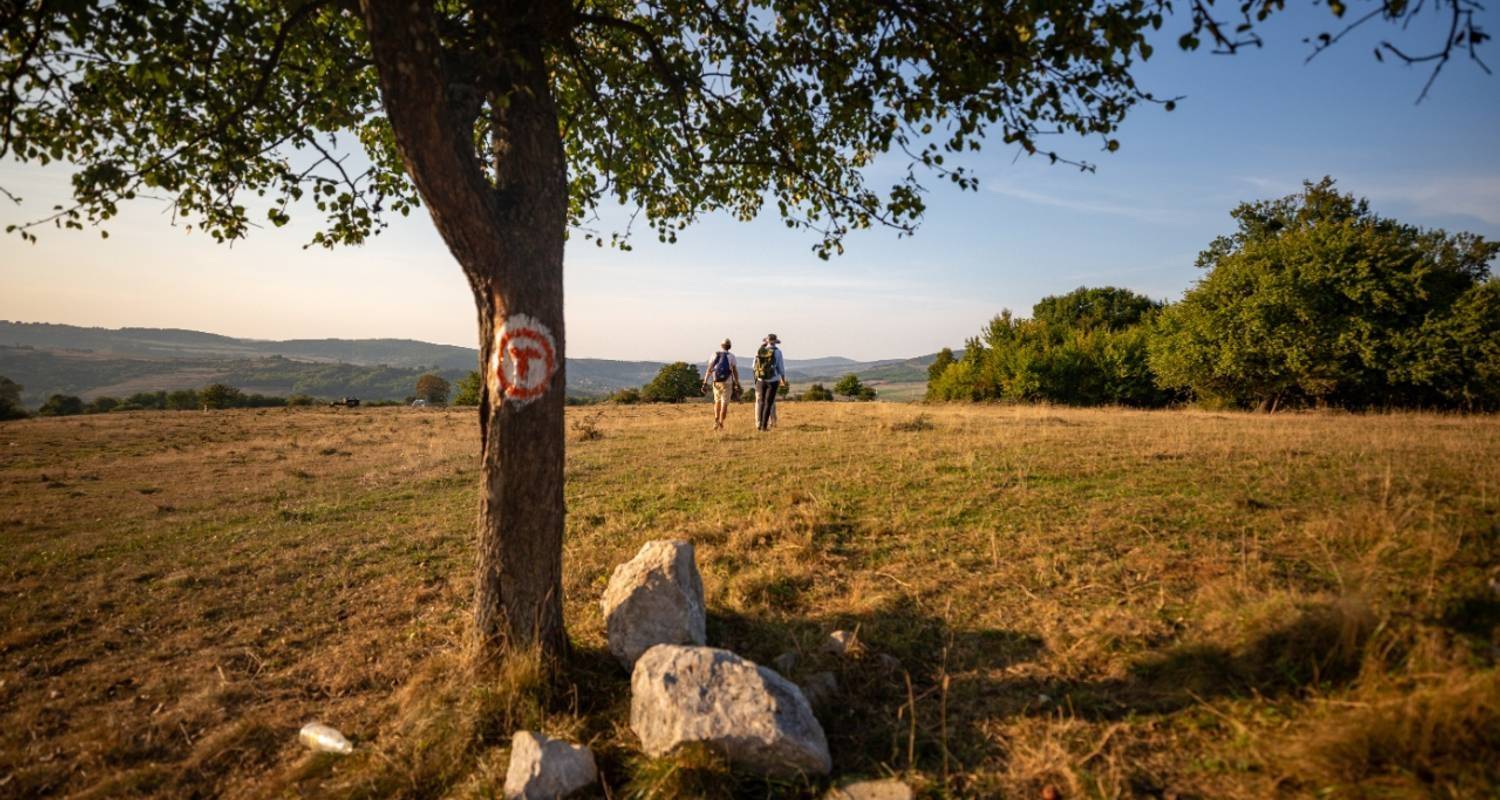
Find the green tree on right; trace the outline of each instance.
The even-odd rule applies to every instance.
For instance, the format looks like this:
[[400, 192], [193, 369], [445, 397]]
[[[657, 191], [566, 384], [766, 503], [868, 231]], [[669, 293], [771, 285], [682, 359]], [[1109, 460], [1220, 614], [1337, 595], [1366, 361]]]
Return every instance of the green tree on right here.
[[1338, 191], [1329, 177], [1282, 199], [1241, 204], [1232, 212], [1239, 230], [1214, 241], [1197, 259], [1207, 273], [1181, 300], [1161, 312], [1149, 342], [1149, 363], [1161, 387], [1184, 390], [1211, 404], [1272, 410], [1290, 405], [1331, 405], [1343, 407], [1450, 407], [1491, 410], [1500, 406], [1500, 287], [1489, 275], [1489, 264], [1500, 251], [1500, 245], [1473, 234], [1424, 229], [1375, 215], [1366, 201]]

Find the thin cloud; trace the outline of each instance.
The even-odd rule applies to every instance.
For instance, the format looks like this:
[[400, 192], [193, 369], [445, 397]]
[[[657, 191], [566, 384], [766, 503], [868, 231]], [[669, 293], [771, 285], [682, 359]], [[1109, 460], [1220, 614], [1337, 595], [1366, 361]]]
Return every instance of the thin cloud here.
[[[1405, 205], [1410, 213], [1426, 217], [1468, 216], [1492, 225], [1500, 225], [1500, 175], [1423, 175], [1394, 180], [1387, 178], [1368, 180], [1355, 176], [1345, 178], [1335, 175], [1340, 190], [1367, 197], [1379, 208], [1394, 205]], [[1240, 177], [1239, 180], [1273, 196], [1283, 196], [1300, 192], [1302, 182], [1266, 177]]]
[[1138, 206], [1092, 200], [1076, 200], [1000, 184], [989, 184], [989, 191], [1029, 203], [1079, 212], [1120, 216], [1156, 224], [1163, 224], [1181, 221], [1185, 215], [1183, 211]]

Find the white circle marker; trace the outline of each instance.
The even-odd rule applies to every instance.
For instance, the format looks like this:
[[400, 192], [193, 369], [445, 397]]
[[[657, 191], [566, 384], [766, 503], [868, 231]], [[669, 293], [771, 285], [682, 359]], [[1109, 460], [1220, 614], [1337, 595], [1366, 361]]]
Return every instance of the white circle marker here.
[[518, 314], [508, 317], [495, 332], [489, 369], [496, 379], [490, 385], [500, 403], [509, 402], [522, 407], [549, 391], [551, 381], [558, 368], [554, 339], [547, 327], [528, 315]]

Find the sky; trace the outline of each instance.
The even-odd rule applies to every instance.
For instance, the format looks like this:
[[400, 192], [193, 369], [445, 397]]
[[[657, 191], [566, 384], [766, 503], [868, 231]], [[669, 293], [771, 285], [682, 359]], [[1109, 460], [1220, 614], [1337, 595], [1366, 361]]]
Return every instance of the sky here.
[[[602, 249], [574, 236], [564, 257], [569, 356], [641, 360], [704, 359], [725, 335], [746, 351], [768, 332], [777, 332], [789, 357], [899, 358], [959, 345], [1004, 308], [1026, 315], [1037, 299], [1083, 286], [1123, 286], [1162, 300], [1176, 300], [1200, 276], [1193, 259], [1214, 237], [1233, 230], [1228, 212], [1240, 202], [1292, 194], [1304, 180], [1333, 176], [1342, 189], [1368, 198], [1377, 212], [1406, 222], [1500, 238], [1500, 80], [1463, 59], [1450, 62], [1422, 104], [1415, 104], [1429, 70], [1374, 60], [1370, 50], [1390, 29], [1354, 34], [1306, 65], [1303, 37], [1330, 28], [1325, 6], [1293, 9], [1265, 24], [1266, 46], [1229, 57], [1176, 49], [1182, 22], [1168, 22], [1137, 81], [1158, 96], [1184, 96], [1173, 112], [1138, 106], [1118, 134], [1121, 150], [1105, 154], [1096, 140], [1058, 140], [1061, 154], [1098, 164], [1093, 174], [997, 148], [965, 162], [981, 180], [979, 191], [963, 192], [931, 180], [926, 218], [913, 238], [878, 228], [850, 235], [844, 255], [824, 263], [813, 254], [814, 235], [787, 229], [772, 209], [751, 223], [710, 216], [663, 246], [642, 225], [631, 252]], [[262, 229], [230, 247], [173, 224], [160, 203], [138, 199], [109, 224], [107, 241], [94, 232], [42, 230], [37, 245], [0, 235], [0, 319], [105, 326], [177, 327], [262, 339], [399, 337], [475, 347], [477, 336], [471, 296], [461, 272], [422, 211], [359, 248], [304, 248], [317, 224], [305, 216], [284, 229]], [[33, 218], [67, 196], [67, 166], [42, 168], [0, 162], [0, 185], [26, 199], [22, 207], [0, 204], [0, 226]], [[1401, 36], [1416, 49], [1431, 43], [1432, 18]], [[1493, 33], [1500, 25], [1500, 13], [1489, 9], [1480, 24]], [[1500, 48], [1489, 47], [1488, 60], [1500, 68]], [[876, 166], [874, 185], [891, 183]]]

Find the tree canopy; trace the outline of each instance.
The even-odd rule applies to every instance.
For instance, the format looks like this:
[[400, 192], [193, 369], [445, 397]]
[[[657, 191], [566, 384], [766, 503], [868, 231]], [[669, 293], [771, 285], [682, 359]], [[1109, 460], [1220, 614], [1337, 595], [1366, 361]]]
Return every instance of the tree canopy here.
[[429, 404], [438, 405], [445, 405], [448, 401], [451, 387], [449, 381], [434, 373], [427, 373], [420, 376], [416, 382], [415, 387], [416, 396]]
[[1364, 200], [1339, 192], [1328, 178], [1281, 199], [1242, 204], [1232, 212], [1239, 230], [1215, 240], [1197, 259], [1207, 274], [1180, 302], [1166, 309], [1151, 348], [1151, 364], [1163, 385], [1191, 390], [1200, 398], [1251, 406], [1311, 402], [1351, 406], [1382, 405], [1489, 405], [1500, 398], [1483, 377], [1500, 370], [1500, 316], [1496, 316], [1495, 287], [1485, 282], [1500, 245], [1472, 234], [1423, 229], [1376, 215]]
[[[445, 90], [437, 113], [458, 130], [472, 130], [470, 160], [504, 144], [511, 102], [531, 59], [546, 68], [568, 167], [567, 221], [587, 237], [624, 244], [629, 230], [594, 231], [599, 204], [613, 201], [633, 209], [665, 241], [703, 213], [722, 210], [749, 219], [771, 204], [787, 225], [816, 231], [819, 254], [837, 253], [848, 230], [881, 224], [908, 233], [924, 211], [921, 177], [929, 173], [971, 189], [976, 181], [962, 157], [994, 143], [1087, 167], [1046, 142], [1057, 132], [1094, 137], [1101, 152], [1118, 148], [1115, 131], [1129, 110], [1142, 103], [1176, 104], [1139, 87], [1135, 70], [1153, 53], [1147, 36], [1169, 22], [1185, 26], [1178, 46], [1228, 52], [1259, 43], [1255, 28], [1283, 3], [1234, 0], [1216, 17], [1213, 0], [1057, 3], [1044, 0], [877, 4], [854, 0], [669, 0], [651, 3], [418, 4], [431, 17]], [[346, 0], [273, 3], [196, 0], [132, 0], [118, 3], [13, 3], [1, 13], [0, 158], [72, 165], [74, 202], [16, 228], [29, 238], [38, 222], [77, 227], [110, 219], [123, 201], [149, 195], [169, 201], [174, 217], [219, 239], [239, 239], [257, 224], [285, 225], [299, 200], [314, 205], [324, 220], [314, 244], [358, 243], [420, 202], [383, 107], [366, 9]], [[1427, 4], [1382, 0], [1357, 11], [1329, 2], [1335, 28], [1312, 38], [1315, 53], [1354, 27], [1377, 21], [1399, 26], [1423, 11], [1452, 17], [1451, 31], [1429, 51], [1385, 41], [1376, 54], [1435, 65], [1435, 73], [1455, 55], [1473, 57], [1489, 37], [1475, 25], [1471, 0]], [[863, 170], [889, 151], [906, 167], [891, 186], [874, 186]]]
[[929, 369], [928, 400], [1003, 400], [1013, 402], [1050, 402], [1075, 405], [1117, 404], [1135, 406], [1164, 405], [1173, 395], [1158, 388], [1147, 362], [1148, 323], [1162, 304], [1131, 291], [1114, 287], [1080, 288], [1064, 295], [1043, 298], [1033, 307], [1031, 319], [1016, 319], [1008, 309], [993, 319], [980, 335], [967, 342], [962, 358], [955, 361], [950, 350]]

